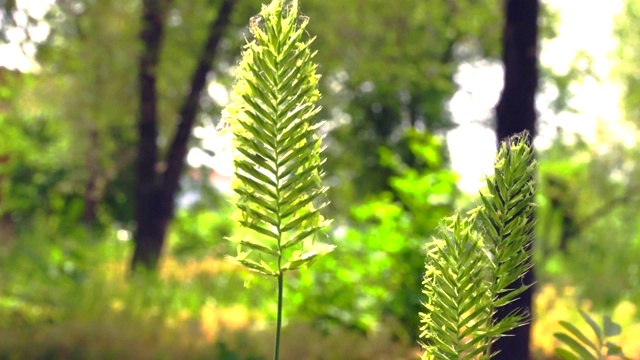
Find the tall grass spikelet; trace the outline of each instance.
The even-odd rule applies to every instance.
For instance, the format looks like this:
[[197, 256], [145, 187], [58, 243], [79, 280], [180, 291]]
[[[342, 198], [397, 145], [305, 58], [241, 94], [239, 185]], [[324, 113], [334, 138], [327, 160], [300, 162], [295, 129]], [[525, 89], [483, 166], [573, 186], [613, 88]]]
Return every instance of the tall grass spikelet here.
[[231, 259], [255, 272], [278, 278], [278, 316], [275, 359], [278, 355], [282, 307], [283, 273], [310, 265], [316, 258], [333, 250], [334, 246], [314, 242], [317, 236], [328, 223], [320, 214], [320, 210], [327, 204], [324, 200], [327, 188], [321, 185], [322, 172], [321, 139], [316, 133], [321, 124], [312, 120], [321, 108], [316, 103], [320, 96], [317, 86], [320, 77], [316, 73], [317, 65], [312, 61], [315, 53], [309, 49], [314, 39], [306, 39], [308, 19], [298, 15], [298, 1], [275, 0], [263, 7], [260, 14], [251, 18], [250, 27], [252, 38], [244, 47], [230, 103], [223, 113], [224, 121], [233, 134], [235, 145], [235, 165], [238, 182], [234, 190], [239, 194], [237, 205], [240, 215], [239, 223], [250, 231], [252, 236], [231, 239], [238, 244], [237, 255]]
[[426, 295], [425, 310], [421, 315], [421, 344], [424, 350], [422, 359], [491, 359], [491, 345], [499, 336], [525, 323], [528, 314], [521, 312], [511, 313], [497, 323], [493, 318], [496, 310], [515, 299], [532, 284], [523, 284], [514, 288], [510, 288], [530, 267], [530, 245], [533, 237], [534, 183], [535, 161], [529, 143], [529, 135], [525, 132], [513, 136], [502, 143], [497, 155], [493, 175], [486, 178], [488, 194], [480, 193], [482, 203], [465, 218], [457, 214], [445, 220], [440, 230], [440, 236], [427, 244], [426, 270], [423, 282], [423, 291]]

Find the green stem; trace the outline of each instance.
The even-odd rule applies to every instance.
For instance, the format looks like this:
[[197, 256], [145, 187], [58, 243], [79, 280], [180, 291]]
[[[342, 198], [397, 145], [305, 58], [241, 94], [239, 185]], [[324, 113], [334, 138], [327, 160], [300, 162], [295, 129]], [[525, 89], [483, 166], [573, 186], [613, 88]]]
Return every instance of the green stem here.
[[283, 272], [281, 271], [278, 276], [278, 296], [277, 313], [276, 334], [275, 343], [274, 360], [279, 360], [280, 340], [282, 319], [283, 292]]

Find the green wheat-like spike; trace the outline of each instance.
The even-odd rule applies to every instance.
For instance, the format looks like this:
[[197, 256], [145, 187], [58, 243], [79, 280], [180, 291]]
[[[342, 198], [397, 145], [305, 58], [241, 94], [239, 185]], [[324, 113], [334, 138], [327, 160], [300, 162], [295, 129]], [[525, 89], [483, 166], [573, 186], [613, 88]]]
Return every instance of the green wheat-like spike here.
[[250, 28], [252, 39], [244, 47], [230, 103], [224, 111], [224, 120], [234, 134], [236, 153], [235, 162], [238, 183], [234, 190], [239, 196], [240, 224], [251, 231], [251, 239], [232, 240], [239, 243], [239, 253], [234, 259], [252, 270], [266, 275], [277, 276], [288, 270], [294, 270], [310, 264], [316, 257], [331, 251], [334, 247], [312, 243], [317, 234], [327, 223], [319, 213], [326, 204], [323, 200], [327, 189], [321, 185], [322, 169], [321, 138], [315, 134], [321, 124], [312, 120], [321, 108], [316, 103], [320, 96], [317, 86], [320, 77], [316, 73], [317, 65], [313, 62], [314, 52], [309, 48], [313, 40], [305, 38], [308, 19], [298, 15], [297, 0], [288, 5], [283, 1], [277, 0], [263, 7], [261, 13], [251, 19]]
[[[527, 131], [514, 135], [502, 142], [498, 151], [494, 168], [494, 174], [486, 179], [488, 195], [481, 194], [482, 205], [477, 213], [480, 232], [486, 245], [486, 249], [490, 260], [489, 265], [492, 300], [491, 311], [495, 313], [497, 309], [515, 300], [533, 284], [525, 284], [520, 280], [531, 267], [531, 245], [534, 234], [533, 213], [535, 209], [535, 180], [536, 162], [530, 144], [531, 139]], [[508, 315], [499, 321], [491, 323], [492, 343], [501, 335], [527, 322], [528, 314], [522, 309]]]
[[515, 299], [531, 285], [525, 284], [510, 288], [531, 267], [529, 246], [533, 237], [534, 183], [535, 164], [527, 133], [520, 133], [503, 142], [496, 158], [495, 173], [487, 178], [488, 194], [480, 194], [482, 202], [479, 207], [470, 212], [470, 216], [464, 219], [457, 215], [449, 218], [441, 228], [439, 237], [427, 245], [426, 270], [422, 286], [427, 297], [421, 317], [421, 344], [424, 350], [422, 359], [488, 359], [492, 357], [490, 350], [492, 344], [502, 334], [524, 323], [527, 315], [521, 312], [511, 314], [499, 322], [493, 320], [496, 309]]
[[[477, 215], [491, 261], [492, 285], [491, 293], [495, 296], [494, 310], [514, 300], [532, 284], [521, 283], [515, 288], [511, 288], [531, 268], [531, 244], [534, 234], [533, 213], [535, 209], [535, 175], [536, 163], [530, 144], [530, 138], [528, 132], [522, 132], [511, 137], [502, 143], [497, 155], [493, 176], [486, 179], [489, 195], [481, 195], [483, 206]], [[502, 333], [517, 327], [526, 320], [527, 315], [523, 310], [506, 316], [500, 323], [493, 324], [494, 329]]]
[[475, 359], [486, 351], [489, 339], [485, 337], [478, 337], [477, 334], [486, 331], [486, 326], [491, 320], [490, 308], [486, 305], [492, 300], [488, 295], [487, 274], [482, 270], [487, 260], [478, 234], [472, 231], [472, 226], [458, 215], [453, 215], [440, 229], [441, 238], [432, 240], [428, 246], [423, 290], [429, 300], [424, 304], [425, 312], [420, 314], [422, 323], [421, 333], [422, 345], [425, 350], [423, 359]]

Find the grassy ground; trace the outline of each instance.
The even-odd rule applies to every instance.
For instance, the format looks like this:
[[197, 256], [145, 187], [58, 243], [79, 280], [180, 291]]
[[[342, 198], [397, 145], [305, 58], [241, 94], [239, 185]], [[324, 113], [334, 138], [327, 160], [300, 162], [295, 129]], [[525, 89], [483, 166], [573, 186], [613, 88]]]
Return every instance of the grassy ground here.
[[[260, 298], [269, 288], [245, 288], [246, 273], [215, 256], [181, 261], [169, 256], [163, 260], [159, 278], [130, 278], [126, 271], [126, 253], [122, 251], [105, 257], [111, 261], [75, 264], [67, 251], [62, 253], [47, 253], [48, 259], [44, 268], [34, 260], [4, 259], [5, 269], [0, 277], [0, 359], [270, 359], [272, 343], [272, 322]], [[344, 330], [325, 334], [303, 323], [290, 320], [284, 328], [282, 360], [320, 359], [415, 359], [419, 347], [402, 337], [391, 320], [369, 336]], [[560, 329], [557, 321], [564, 320], [572, 322], [582, 330], [589, 331], [576, 312], [578, 308], [589, 311], [590, 305], [588, 301], [577, 302], [572, 287], [558, 288], [550, 284], [540, 284], [535, 302], [535, 319], [533, 325], [533, 348], [537, 359], [553, 359], [553, 348], [558, 345], [552, 334]], [[623, 333], [616, 340], [631, 358], [640, 360], [640, 316], [636, 305], [622, 300], [611, 314], [614, 320], [622, 325]]]

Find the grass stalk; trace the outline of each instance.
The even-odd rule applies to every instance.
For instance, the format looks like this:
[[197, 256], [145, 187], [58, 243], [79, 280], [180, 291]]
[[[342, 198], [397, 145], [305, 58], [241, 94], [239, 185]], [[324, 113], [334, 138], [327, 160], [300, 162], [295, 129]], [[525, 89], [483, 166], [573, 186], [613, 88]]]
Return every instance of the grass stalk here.
[[323, 164], [321, 137], [315, 133], [322, 123], [312, 119], [321, 109], [316, 103], [319, 98], [317, 66], [313, 61], [314, 52], [310, 47], [313, 41], [305, 30], [309, 19], [299, 14], [297, 0], [274, 0], [268, 5], [263, 5], [260, 14], [251, 18], [250, 25], [251, 38], [245, 44], [230, 102], [223, 112], [223, 131], [232, 131], [234, 139], [236, 175], [238, 180], [234, 189], [239, 196], [237, 219], [246, 230], [229, 239], [237, 244], [237, 254], [231, 260], [265, 276], [278, 278], [277, 318], [274, 355], [274, 359], [279, 359], [282, 322], [284, 272], [307, 268], [316, 259], [332, 251], [335, 246], [316, 242], [317, 237], [329, 223], [319, 213], [328, 203], [324, 198], [327, 188], [322, 186]]
[[282, 320], [283, 298], [283, 292], [284, 274], [281, 272], [278, 276], [278, 278], [277, 313], [276, 332], [275, 339], [274, 360], [278, 360], [279, 358], [280, 347], [281, 331]]

